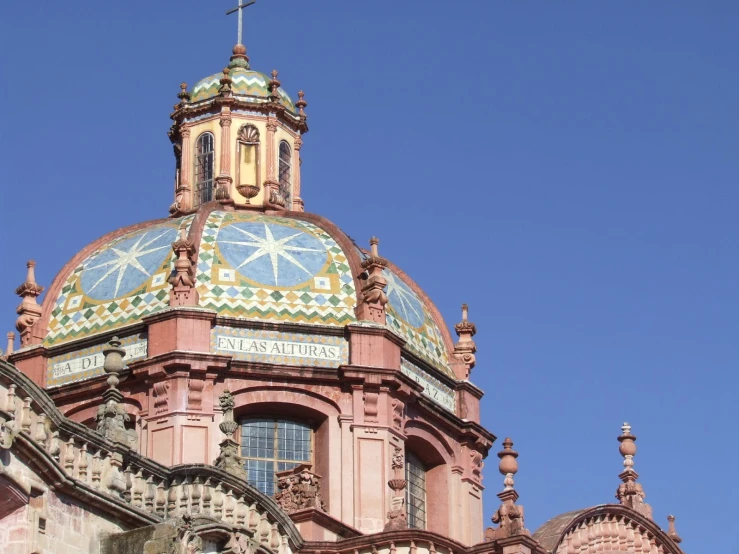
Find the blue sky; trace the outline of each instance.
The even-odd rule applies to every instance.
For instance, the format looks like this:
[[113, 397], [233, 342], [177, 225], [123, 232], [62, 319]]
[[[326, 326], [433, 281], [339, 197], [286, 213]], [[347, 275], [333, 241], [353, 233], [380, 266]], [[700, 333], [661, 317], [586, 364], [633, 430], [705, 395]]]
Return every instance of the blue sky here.
[[[245, 39], [254, 68], [267, 72], [276, 67], [289, 94], [305, 88], [310, 128], [302, 151], [305, 209], [327, 216], [362, 244], [375, 233], [381, 238], [380, 252], [410, 273], [435, 301], [451, 326], [460, 319], [459, 304], [469, 302], [471, 319], [477, 324], [478, 364], [471, 378], [484, 389], [483, 423], [500, 438], [511, 435], [520, 454], [517, 485], [531, 531], [559, 512], [612, 501], [622, 464], [615, 439], [625, 419], [639, 438], [635, 465], [660, 525], [674, 512], [686, 551], [738, 551], [733, 500], [739, 492], [735, 469], [739, 343], [737, 233], [739, 110], [736, 100], [739, 9], [737, 2], [507, 2], [490, 0], [375, 2], [259, 0], [247, 13]], [[23, 280], [25, 259], [36, 258], [38, 281], [47, 286], [64, 263], [88, 242], [117, 227], [168, 215], [174, 163], [166, 132], [181, 80], [191, 83], [224, 67], [236, 36], [236, 20], [223, 15], [233, 1], [70, 2], [7, 2], [1, 22], [0, 150], [3, 163], [1, 317], [9, 330], [15, 321], [13, 289]], [[498, 441], [485, 467], [485, 518], [495, 509], [502, 479], [497, 472]]]

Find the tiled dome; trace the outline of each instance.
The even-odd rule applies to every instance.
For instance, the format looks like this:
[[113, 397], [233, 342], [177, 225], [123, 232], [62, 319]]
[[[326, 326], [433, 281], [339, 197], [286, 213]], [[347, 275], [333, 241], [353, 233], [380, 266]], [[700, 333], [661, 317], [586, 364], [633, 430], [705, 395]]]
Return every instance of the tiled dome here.
[[[348, 237], [328, 221], [312, 214], [285, 217], [249, 211], [225, 211], [214, 203], [204, 205], [195, 216], [149, 222], [112, 233], [87, 247], [64, 268], [50, 289], [43, 308], [48, 314], [48, 331], [44, 342], [49, 348], [97, 334], [134, 325], [145, 316], [167, 308], [169, 304], [170, 277], [175, 259], [171, 246], [183, 228], [197, 246], [196, 284], [200, 307], [215, 311], [221, 317], [318, 326], [343, 326], [357, 322], [356, 312], [363, 252], [356, 248]], [[391, 264], [384, 272], [388, 283], [387, 326], [406, 340], [406, 347], [410, 352], [450, 375], [448, 348], [451, 342], [448, 332], [437, 325], [434, 310], [415, 284]]]

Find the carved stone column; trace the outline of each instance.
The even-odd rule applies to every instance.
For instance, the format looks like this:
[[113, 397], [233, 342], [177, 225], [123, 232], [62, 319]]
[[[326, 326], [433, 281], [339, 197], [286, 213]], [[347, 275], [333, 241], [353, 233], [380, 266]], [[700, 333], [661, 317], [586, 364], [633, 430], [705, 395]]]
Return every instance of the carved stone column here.
[[293, 163], [292, 163], [294, 175], [293, 180], [293, 203], [292, 210], [304, 212], [304, 203], [301, 197], [301, 183], [300, 152], [303, 143], [302, 139], [299, 135], [294, 141], [293, 158]]
[[179, 239], [172, 244], [173, 252], [177, 257], [174, 263], [174, 271], [169, 280], [172, 287], [170, 291], [170, 306], [197, 306], [199, 296], [195, 287], [194, 262], [195, 247], [193, 241], [188, 239], [185, 228], [183, 227]]
[[107, 380], [109, 388], [103, 392], [103, 404], [99, 407], [96, 415], [97, 425], [96, 431], [111, 441], [123, 443], [135, 449], [137, 442], [137, 436], [135, 431], [126, 429], [125, 424], [130, 418], [122, 401], [124, 396], [117, 387], [120, 382], [120, 377], [125, 377], [128, 371], [123, 361], [126, 352], [117, 337], [113, 337], [103, 350], [104, 358], [103, 368], [109, 376]]
[[385, 306], [388, 300], [385, 290], [388, 282], [382, 274], [385, 267], [387, 267], [387, 261], [383, 258], [379, 257], [378, 250], [379, 240], [375, 237], [370, 238], [371, 251], [370, 256], [363, 260], [362, 266], [366, 271], [367, 277], [361, 290], [363, 301], [362, 308], [364, 313], [361, 317], [382, 325], [386, 324], [386, 317]]
[[192, 151], [190, 138], [191, 132], [188, 127], [183, 126], [180, 130], [182, 141], [182, 148], [180, 174], [179, 194], [181, 192], [181, 211], [186, 212], [192, 210], [192, 189], [190, 184], [192, 175], [191, 176], [192, 168], [191, 153]]
[[266, 178], [264, 183], [265, 199], [265, 205], [276, 207], [284, 207], [285, 202], [279, 193], [279, 183], [276, 178], [276, 160], [275, 137], [278, 124], [275, 115], [270, 113], [266, 125], [267, 130], [266, 149]]
[[404, 490], [407, 486], [407, 482], [404, 477], [404, 455], [402, 449], [396, 446], [394, 449], [391, 466], [394, 474], [394, 477], [388, 481], [388, 485], [393, 491], [393, 496], [391, 500], [391, 508], [387, 515], [387, 521], [384, 528], [385, 531], [389, 531], [408, 528], [405, 501]]
[[223, 106], [220, 119], [221, 133], [220, 166], [220, 171], [216, 181], [217, 186], [215, 198], [223, 203], [233, 203], [230, 187], [233, 180], [230, 174], [231, 146], [230, 128], [232, 119], [229, 106]]
[[233, 440], [232, 436], [238, 427], [238, 423], [234, 421], [233, 414], [235, 406], [235, 401], [230, 391], [225, 391], [219, 396], [218, 400], [224, 414], [223, 420], [220, 424], [219, 427], [226, 437], [220, 444], [220, 453], [214, 463], [215, 467], [223, 470], [243, 480], [247, 480], [247, 473], [240, 459], [238, 450], [239, 446], [237, 442]]

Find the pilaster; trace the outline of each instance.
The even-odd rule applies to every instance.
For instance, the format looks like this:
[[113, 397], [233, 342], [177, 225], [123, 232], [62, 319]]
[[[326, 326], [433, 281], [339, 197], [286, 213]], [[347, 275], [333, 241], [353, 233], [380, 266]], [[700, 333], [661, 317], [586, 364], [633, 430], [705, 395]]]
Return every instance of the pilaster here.
[[296, 211], [304, 212], [304, 203], [301, 196], [301, 161], [300, 152], [303, 143], [301, 137], [297, 136], [294, 141], [293, 154], [293, 160], [292, 165], [294, 174], [293, 181], [293, 202], [292, 209]]
[[267, 130], [266, 147], [266, 179], [264, 183], [265, 204], [280, 208], [284, 208], [284, 201], [280, 204], [281, 197], [279, 194], [279, 183], [276, 178], [276, 147], [275, 149], [276, 132], [278, 125], [278, 121], [274, 113], [270, 113], [267, 119], [266, 126]]
[[182, 155], [180, 171], [180, 180], [178, 193], [181, 194], [181, 211], [187, 212], [193, 209], [191, 181], [192, 179], [192, 162], [191, 131], [188, 125], [182, 125], [180, 129], [180, 134], [182, 138]]
[[221, 129], [219, 174], [216, 178], [217, 189], [215, 198], [223, 204], [229, 204], [233, 206], [234, 202], [231, 187], [233, 180], [230, 174], [231, 160], [231, 135], [230, 131], [231, 127], [232, 119], [230, 108], [228, 105], [224, 105], [221, 110], [219, 122]]

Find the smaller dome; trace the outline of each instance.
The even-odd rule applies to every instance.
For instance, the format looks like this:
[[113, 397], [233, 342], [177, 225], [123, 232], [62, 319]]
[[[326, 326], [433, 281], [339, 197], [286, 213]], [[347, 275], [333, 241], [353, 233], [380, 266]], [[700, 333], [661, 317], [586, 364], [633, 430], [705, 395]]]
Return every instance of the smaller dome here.
[[[246, 48], [238, 43], [233, 50], [233, 55], [229, 64], [229, 76], [232, 81], [231, 88], [233, 96], [253, 98], [255, 102], [265, 102], [269, 99], [270, 93], [269, 87], [270, 77], [263, 73], [251, 70], [246, 53]], [[223, 71], [199, 80], [192, 88], [190, 101], [194, 103], [204, 101], [219, 96]], [[279, 86], [278, 93], [281, 104], [291, 112], [296, 113], [295, 105], [287, 93]]]

